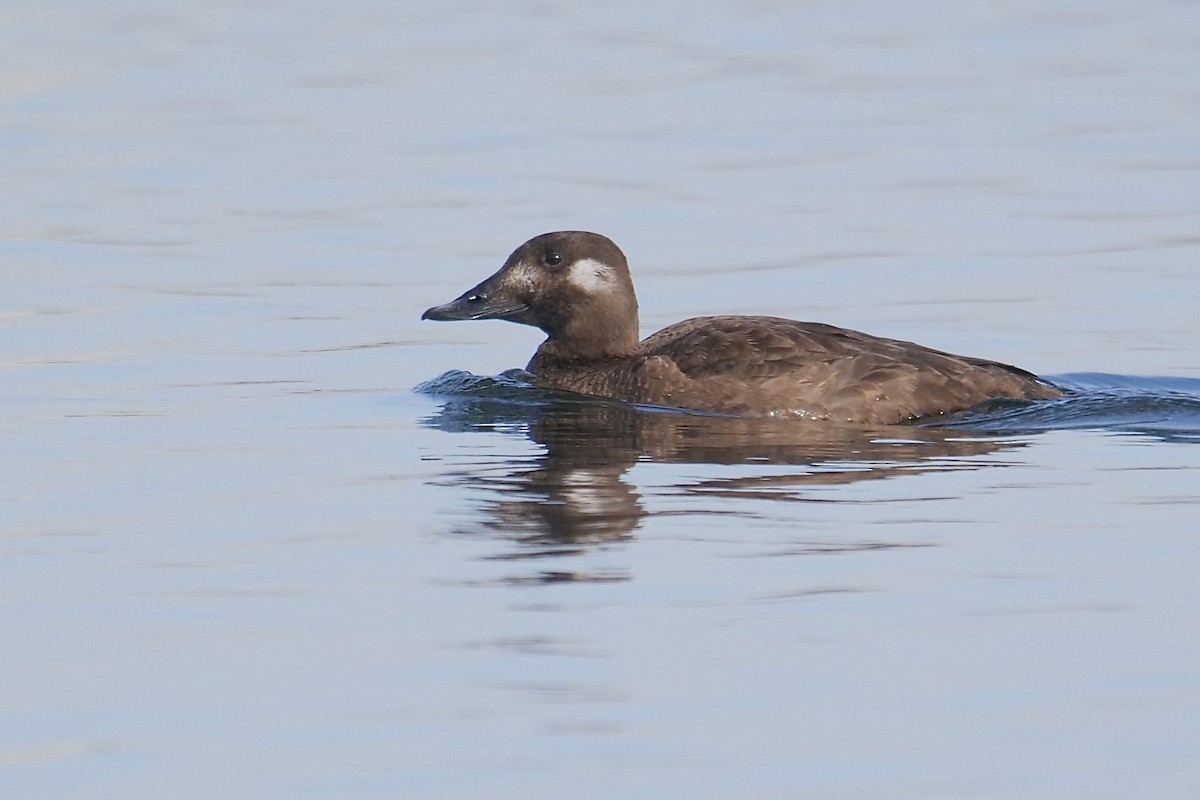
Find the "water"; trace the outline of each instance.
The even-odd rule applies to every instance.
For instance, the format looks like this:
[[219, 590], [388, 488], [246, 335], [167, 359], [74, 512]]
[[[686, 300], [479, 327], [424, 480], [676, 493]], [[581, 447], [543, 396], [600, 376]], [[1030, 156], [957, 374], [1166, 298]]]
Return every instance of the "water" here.
[[[1193, 798], [1200, 787], [1200, 644], [1195, 629], [1200, 452], [1199, 291], [1200, 21], [1190, 3], [765, 4], [389, 4], [157, 4], [124, 1], [0, 7], [0, 276], [0, 427], [0, 795], [7, 797], [559, 797], [816, 797]], [[767, 313], [828, 322], [1020, 365], [1074, 389], [1064, 401], [997, 405], [933, 425], [865, 430], [746, 421], [631, 408], [540, 393], [509, 377], [537, 347], [538, 332], [505, 323], [420, 324], [419, 314], [488, 276], [521, 240], [558, 227], [601, 230], [630, 254], [646, 332], [703, 313]]]

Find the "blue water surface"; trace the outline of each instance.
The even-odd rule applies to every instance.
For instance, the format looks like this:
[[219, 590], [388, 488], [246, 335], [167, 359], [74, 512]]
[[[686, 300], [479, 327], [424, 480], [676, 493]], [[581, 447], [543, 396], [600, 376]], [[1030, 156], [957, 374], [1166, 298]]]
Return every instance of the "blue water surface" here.
[[[1200, 792], [1200, 637], [1196, 636], [1200, 501], [1200, 269], [1200, 21], [1193, 4], [1049, 2], [643, 3], [197, 3], [41, 1], [0, 8], [0, 440], [0, 797], [27, 800], [342, 798], [790, 798], [1190, 800]], [[434, 326], [419, 315], [490, 275], [522, 240], [551, 229], [599, 230], [629, 255], [645, 334], [702, 313], [765, 314], [820, 321], [1018, 365], [1072, 389], [1063, 400], [989, 405], [948, 419], [884, 428], [786, 424], [647, 409], [537, 391], [519, 379], [541, 333], [502, 321]]]

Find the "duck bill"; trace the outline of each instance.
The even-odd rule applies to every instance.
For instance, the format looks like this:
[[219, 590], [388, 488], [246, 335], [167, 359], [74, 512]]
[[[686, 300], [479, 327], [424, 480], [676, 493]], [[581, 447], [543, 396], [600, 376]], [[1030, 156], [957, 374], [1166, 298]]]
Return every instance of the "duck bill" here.
[[448, 303], [427, 309], [422, 315], [421, 320], [450, 321], [500, 319], [519, 321], [520, 316], [528, 309], [527, 305], [506, 297], [497, 276], [492, 277]]

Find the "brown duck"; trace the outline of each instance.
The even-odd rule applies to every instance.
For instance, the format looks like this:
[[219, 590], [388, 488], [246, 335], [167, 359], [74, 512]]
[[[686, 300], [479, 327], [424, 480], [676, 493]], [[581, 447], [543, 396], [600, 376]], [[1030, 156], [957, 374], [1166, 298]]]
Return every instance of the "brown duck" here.
[[1037, 399], [1063, 396], [1060, 389], [1030, 373], [1006, 364], [933, 350], [911, 342], [878, 337], [830, 325], [765, 316], [715, 316], [694, 318], [669, 326], [638, 342], [638, 306], [625, 255], [610, 239], [592, 232], [564, 231], [538, 235], [515, 250], [498, 272], [451, 302], [425, 310], [422, 319], [445, 320], [503, 319], [534, 326], [548, 335], [526, 368], [538, 386], [623, 401], [742, 416], [780, 416], [878, 424], [905, 422], [958, 411], [995, 398]]

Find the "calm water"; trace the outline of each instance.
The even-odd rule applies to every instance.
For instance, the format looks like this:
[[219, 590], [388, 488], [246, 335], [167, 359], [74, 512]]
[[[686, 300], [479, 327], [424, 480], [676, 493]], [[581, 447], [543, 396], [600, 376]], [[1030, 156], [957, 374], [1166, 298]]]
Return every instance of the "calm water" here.
[[[176, 4], [117, 2], [0, 5], [0, 272], [0, 431], [0, 795], [7, 798], [601, 798], [1194, 798], [1200, 790], [1200, 589], [1200, 268], [1200, 15], [1194, 2], [906, 3], [443, 3], [412, 11], [396, 3]], [[537, 347], [537, 332], [505, 323], [420, 324], [419, 313], [476, 283], [528, 236], [560, 227], [602, 230], [630, 254], [647, 332], [695, 313], [769, 313], [830, 322], [1018, 364], [1072, 386], [1071, 399], [1027, 406], [998, 405], [938, 426], [862, 430], [670, 414], [544, 395], [504, 377]]]

